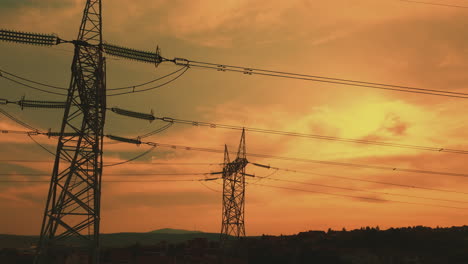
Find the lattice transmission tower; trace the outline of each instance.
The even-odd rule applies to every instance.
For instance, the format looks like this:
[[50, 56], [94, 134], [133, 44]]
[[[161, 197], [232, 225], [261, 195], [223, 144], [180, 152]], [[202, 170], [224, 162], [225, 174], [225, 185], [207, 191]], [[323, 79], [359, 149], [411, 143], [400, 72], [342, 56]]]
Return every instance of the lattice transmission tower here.
[[102, 36], [102, 7], [101, 0], [86, 0], [85, 6], [77, 40], [67, 41], [53, 35], [29, 33], [0, 29], [0, 40], [25, 44], [51, 46], [65, 43], [74, 44], [74, 55], [71, 68], [72, 76], [68, 90], [63, 119], [59, 133], [53, 133], [59, 137], [49, 190], [41, 228], [40, 239], [35, 260], [35, 264], [54, 263], [54, 255], [61, 246], [77, 245], [84, 250], [85, 254], [89, 259], [88, 263], [94, 264], [99, 263], [99, 241], [101, 186], [101, 181], [103, 165], [103, 133], [106, 111], [106, 82], [105, 59], [102, 53], [123, 58], [157, 65], [164, 61], [175, 61], [162, 58], [157, 47], [155, 52], [142, 51], [104, 43]]
[[244, 213], [245, 209], [245, 168], [248, 163], [246, 156], [245, 131], [243, 129], [236, 158], [232, 163], [229, 157], [227, 146], [225, 146], [224, 159], [224, 165], [222, 173], [223, 183], [223, 199], [221, 236], [220, 238], [222, 245], [231, 237], [235, 237], [237, 238], [245, 236]]
[[50, 186], [40, 234], [40, 239], [35, 263], [53, 263], [54, 249], [69, 237], [81, 237], [81, 246], [85, 247], [91, 263], [99, 263], [99, 233], [103, 144], [103, 134], [106, 106], [105, 60], [102, 53], [102, 18], [101, 14], [102, 6], [100, 0], [87, 0], [77, 40], [72, 42], [75, 46], [73, 62], [71, 67], [72, 75], [67, 97], [65, 109], [58, 142]]

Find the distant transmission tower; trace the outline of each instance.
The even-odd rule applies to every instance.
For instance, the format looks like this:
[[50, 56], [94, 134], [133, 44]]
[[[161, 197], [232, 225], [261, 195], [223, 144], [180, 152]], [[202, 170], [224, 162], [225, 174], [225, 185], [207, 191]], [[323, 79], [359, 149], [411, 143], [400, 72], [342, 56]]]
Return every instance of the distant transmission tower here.
[[74, 237], [79, 238], [79, 245], [85, 248], [89, 258], [89, 263], [99, 263], [99, 234], [102, 163], [103, 133], [106, 105], [105, 61], [103, 57], [101, 4], [101, 0], [87, 0], [77, 40], [72, 42], [75, 47], [74, 56], [71, 68], [72, 72], [71, 82], [68, 90], [67, 101], [59, 137], [54, 166], [41, 231], [37, 254], [35, 263], [54, 263], [53, 258], [54, 252], [67, 238]]
[[223, 180], [223, 205], [222, 214], [221, 243], [223, 244], [231, 237], [235, 237], [237, 238], [245, 236], [244, 213], [245, 205], [245, 168], [248, 163], [246, 156], [245, 131], [243, 130], [236, 158], [234, 161], [230, 162], [227, 146], [225, 146], [224, 159], [224, 166], [222, 174]]

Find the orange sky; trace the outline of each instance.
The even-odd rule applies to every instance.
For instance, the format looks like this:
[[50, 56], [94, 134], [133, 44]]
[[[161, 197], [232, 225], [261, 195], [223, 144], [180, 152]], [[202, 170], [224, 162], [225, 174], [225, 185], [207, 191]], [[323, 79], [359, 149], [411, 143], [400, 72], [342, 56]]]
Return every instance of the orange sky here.
[[[461, 92], [468, 92], [468, 37], [464, 32], [468, 26], [467, 9], [407, 3], [395, 0], [267, 1], [227, 1], [103, 0], [104, 38], [109, 43], [145, 50], [154, 50], [158, 44], [165, 56], [325, 76]], [[152, 109], [156, 115], [192, 120], [332, 136], [467, 150], [465, 100], [293, 80], [193, 69], [171, 85], [145, 93], [109, 98], [108, 105], [147, 113]], [[269, 234], [290, 234], [313, 229], [347, 229], [378, 225], [382, 228], [413, 225], [446, 226], [466, 224], [468, 210], [359, 199], [249, 185], [246, 191], [246, 230], [248, 235]], [[219, 232], [221, 219], [221, 185], [208, 181], [205, 187], [197, 182], [105, 183], [103, 187], [101, 232], [143, 232], [166, 227]], [[333, 178], [323, 174], [467, 192], [468, 178], [365, 169], [247, 157], [252, 161], [285, 168], [311, 171], [320, 175], [276, 171], [272, 178], [376, 191], [381, 193], [350, 191], [300, 184], [263, 180], [261, 184], [363, 197], [468, 208], [467, 195], [414, 189]], [[467, 168], [463, 155], [258, 134], [252, 132], [246, 134], [247, 152], [280, 156], [414, 169], [465, 173]], [[14, 0], [0, 3], [0, 24], [7, 29], [55, 34], [65, 39], [73, 39], [77, 33], [84, 0]], [[73, 47], [64, 45], [48, 48], [0, 42], [0, 69], [43, 82], [67, 87]], [[48, 188], [47, 183], [0, 183], [0, 233], [21, 234], [38, 234]], [[21, 174], [43, 172], [50, 175], [52, 157], [23, 136], [1, 135], [0, 160], [12, 159], [41, 160], [50, 163], [28, 163], [0, 162], [4, 179], [39, 179]], [[169, 129], [148, 139], [157, 142], [221, 149], [227, 143], [233, 155], [240, 136], [239, 131], [175, 125]], [[155, 66], [118, 59], [108, 58], [107, 81], [109, 88], [137, 84], [174, 70], [172, 65]], [[105, 175], [115, 173], [186, 173], [220, 171], [217, 165], [163, 165], [132, 164], [105, 169], [104, 180], [190, 179], [203, 176], [114, 177]], [[224, 155], [159, 148], [140, 162], [188, 162], [221, 163]], [[61, 111], [21, 109], [11, 105], [1, 107], [36, 128], [57, 130], [61, 121]], [[134, 120], [108, 113], [106, 133], [131, 137], [143, 134], [163, 124]], [[1, 98], [16, 99], [60, 100], [60, 98], [32, 91], [0, 79]], [[106, 162], [115, 162], [133, 157], [147, 148], [122, 144], [108, 145], [104, 149]], [[460, 201], [446, 202], [386, 195], [381, 192]], [[246, 172], [266, 177], [273, 172], [249, 165]], [[0, 129], [22, 129], [1, 115]], [[55, 149], [55, 140], [38, 137], [51, 150]], [[451, 4], [462, 5], [464, 1], [450, 0]]]

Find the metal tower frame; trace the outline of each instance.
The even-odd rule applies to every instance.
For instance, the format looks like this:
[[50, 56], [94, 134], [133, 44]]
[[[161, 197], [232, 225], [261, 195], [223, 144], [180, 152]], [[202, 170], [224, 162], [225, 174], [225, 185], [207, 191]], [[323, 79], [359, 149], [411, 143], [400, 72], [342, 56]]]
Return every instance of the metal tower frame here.
[[105, 43], [102, 40], [102, 7], [101, 0], [86, 0], [85, 6], [77, 40], [70, 41], [64, 40], [55, 35], [40, 34], [0, 29], [0, 41], [4, 41], [35, 45], [50, 46], [66, 43], [73, 44], [75, 49], [73, 61], [71, 67], [72, 74], [63, 116], [49, 190], [41, 228], [40, 238], [34, 264], [54, 264], [54, 255], [59, 252], [60, 248], [72, 246], [81, 248], [89, 259], [88, 263], [95, 264], [99, 263], [99, 240], [101, 185], [103, 162], [103, 133], [106, 110], [106, 65], [103, 53], [121, 58], [157, 65], [165, 61], [175, 61], [162, 58], [158, 48], [153, 52], [143, 51]]
[[227, 146], [225, 146], [224, 159], [224, 166], [222, 174], [223, 180], [223, 199], [222, 220], [221, 235], [220, 240], [223, 245], [230, 237], [235, 237], [237, 238], [245, 236], [244, 213], [245, 207], [245, 168], [248, 163], [246, 156], [245, 134], [245, 130], [243, 129], [238, 150], [236, 159], [234, 161], [230, 162]]
[[[72, 74], [56, 154], [49, 191], [42, 224], [40, 238], [35, 263], [54, 263], [53, 255], [55, 250], [66, 242], [75, 243], [84, 248], [91, 264], [99, 263], [99, 243], [100, 209], [103, 145], [103, 131], [105, 118], [106, 104], [105, 60], [102, 54], [102, 33], [101, 0], [87, 0], [77, 40], [71, 42], [75, 47], [74, 56], [71, 68]], [[77, 237], [79, 242], [69, 240], [70, 237]]]

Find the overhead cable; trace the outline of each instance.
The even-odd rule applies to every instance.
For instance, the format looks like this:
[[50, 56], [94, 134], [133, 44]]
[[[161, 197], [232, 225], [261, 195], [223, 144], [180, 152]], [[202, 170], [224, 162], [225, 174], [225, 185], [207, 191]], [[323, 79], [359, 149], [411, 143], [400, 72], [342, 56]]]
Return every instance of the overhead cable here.
[[138, 159], [148, 154], [153, 151], [156, 147], [157, 146], [152, 146], [151, 148], [144, 152], [130, 159], [124, 161], [111, 164], [104, 164], [103, 167], [109, 167], [121, 165], [125, 164]]
[[417, 1], [411, 0], [400, 0], [400, 1], [412, 3], [422, 4], [427, 5], [442, 6], [455, 8], [459, 8], [468, 9], [468, 6], [453, 5], [449, 4], [438, 3], [430, 2]]
[[134, 90], [123, 92], [119, 92], [115, 93], [107, 94], [108, 97], [112, 96], [116, 96], [130, 94], [138, 93], [147, 91], [159, 88], [169, 84], [175, 81], [185, 74], [189, 67], [181, 67], [181, 68], [173, 72], [173, 74], [178, 73], [180, 73], [171, 79], [161, 84], [151, 87], [142, 89]]
[[33, 127], [26, 123], [22, 121], [10, 114], [6, 111], [5, 110], [0, 108], [0, 113], [7, 117], [8, 118], [18, 124], [28, 129], [33, 130], [30, 132], [35, 132], [39, 131], [38, 129]]
[[202, 185], [209, 190], [215, 192], [220, 193], [223, 192], [212, 188], [202, 181], [200, 181], [201, 186]]
[[[140, 177], [145, 176], [151, 177], [158, 176], [185, 176], [189, 175], [192, 176], [199, 175], [203, 175], [207, 176], [212, 174], [209, 172], [197, 172], [175, 173], [164, 172], [150, 173], [133, 173], [127, 172], [129, 173], [103, 173], [104, 176], [115, 177], [123, 177], [136, 176]], [[0, 176], [8, 176], [8, 177], [21, 175], [22, 176], [42, 177], [49, 176], [51, 175], [48, 173], [22, 173], [16, 172], [14, 173], [0, 173]]]
[[56, 95], [62, 96], [66, 96], [67, 94], [50, 91], [30, 85], [20, 81], [16, 80], [13, 79], [8, 77], [1, 74], [0, 73], [0, 78], [3, 78], [12, 82], [23, 86], [31, 89], [46, 93]]
[[[6, 71], [0, 68], [0, 77], [3, 77], [8, 80], [16, 82], [17, 84], [26, 85], [25, 81], [26, 82], [42, 86], [53, 89], [60, 90], [68, 91], [68, 88], [49, 84], [32, 80], [28, 78], [17, 75]], [[112, 88], [108, 88], [105, 90], [109, 91], [130, 90], [135, 91], [136, 88], [142, 87], [155, 82], [162, 80], [178, 73], [187, 67], [183, 66], [178, 69], [160, 77], [151, 80], [146, 82], [122, 87]], [[32, 87], [32, 86], [28, 88], [38, 89], [42, 88]], [[15, 78], [25, 82], [20, 82], [14, 79]], [[45, 92], [47, 90], [40, 90]], [[152, 88], [145, 88], [148, 89], [154, 89]], [[65, 94], [59, 94], [62, 95], [67, 95]]]
[[363, 182], [368, 183], [372, 183], [384, 185], [407, 188], [434, 191], [449, 193], [455, 193], [459, 194], [468, 195], [468, 192], [457, 191], [453, 190], [427, 187], [412, 185], [396, 183], [381, 181], [373, 180], [369, 180], [357, 178], [342, 176], [328, 174], [320, 173], [313, 171], [282, 168], [267, 165], [260, 164], [253, 162], [249, 162], [249, 164], [269, 169], [274, 169], [276, 173], [276, 171], [283, 171], [303, 174], [306, 175], [311, 175], [339, 179], [351, 181]]
[[134, 88], [137, 88], [153, 83], [166, 78], [175, 74], [181, 71], [187, 67], [180, 67], [178, 70], [174, 71], [162, 76], [151, 80], [143, 83], [127, 86], [115, 88], [108, 88], [107, 91], [112, 91], [125, 90], [132, 89], [132, 91], [136, 89]]
[[[337, 166], [342, 166], [360, 168], [392, 171], [405, 172], [436, 175], [446, 176], [461, 177], [468, 177], [468, 174], [460, 173], [425, 170], [411, 169], [395, 167], [389, 167], [376, 165], [360, 164], [340, 162], [329, 161], [309, 159], [277, 156], [265, 154], [247, 153], [247, 155], [251, 157], [268, 158], [282, 160], [313, 163], [330, 165]], [[217, 149], [194, 147], [179, 145], [167, 144], [147, 141], [143, 142], [137, 138], [129, 138], [111, 135], [104, 135], [108, 138], [116, 141], [138, 145], [143, 144], [151, 146], [160, 147], [164, 147], [168, 148], [192, 151], [198, 151], [214, 153], [224, 153], [224, 150]]]
[[139, 136], [139, 138], [145, 138], [156, 134], [166, 130], [172, 126], [173, 124], [174, 123], [169, 123], [155, 130], [149, 132], [145, 134]]
[[[268, 158], [283, 160], [303, 162], [340, 166], [361, 168], [392, 171], [416, 173], [437, 175], [459, 177], [468, 177], [468, 174], [460, 173], [446, 172], [427, 170], [410, 169], [394, 167], [389, 167], [376, 165], [360, 164], [340, 162], [319, 160], [299, 158], [277, 156], [265, 154], [247, 153], [247, 155], [251, 157]], [[106, 135], [106, 137], [123, 142], [130, 143], [138, 145], [143, 144], [154, 146], [166, 147], [174, 149], [189, 150], [208, 152], [215, 153], [224, 153], [224, 151], [219, 149], [215, 149], [195, 147], [185, 146], [179, 145], [165, 144], [153, 142], [143, 142], [139, 139], [132, 139], [114, 136], [110, 135]]]
[[[153, 113], [148, 114], [122, 109], [117, 107], [109, 108], [112, 112], [122, 115], [145, 120], [152, 121], [157, 119], [171, 124], [166, 127], [161, 128], [143, 135], [142, 137], [147, 137], [160, 132], [166, 129], [175, 123], [196, 126], [200, 126], [214, 128], [219, 128], [237, 130], [245, 129], [247, 131], [254, 132], [287, 136], [309, 138], [323, 140], [335, 141], [352, 143], [373, 145], [411, 149], [459, 154], [468, 154], [468, 151], [464, 150], [453, 149], [442, 147], [434, 147], [415, 145], [386, 142], [358, 139], [345, 138], [330, 136], [283, 131], [276, 130], [237, 126], [214, 123], [186, 120], [167, 117], [155, 117]], [[5, 99], [0, 99], [0, 104], [14, 103], [24, 107], [55, 108], [61, 108], [65, 107], [65, 102], [49, 101], [25, 100], [24, 98], [17, 102], [9, 101]]]
[[35, 84], [50, 88], [60, 90], [68, 90], [68, 88], [62, 87], [57, 86], [44, 83], [35, 81], [32, 80], [6, 71], [1, 69], [0, 70], [0, 76], [4, 74], [8, 75], [21, 80], [29, 82]]
[[[30, 135], [32, 134], [28, 134], [28, 137], [37, 145], [42, 149], [48, 153], [55, 157], [57, 155], [51, 151], [37, 141]], [[60, 158], [63, 160], [66, 160], [61, 157]]]
[[[136, 165], [148, 165], [169, 166], [175, 166], [173, 165], [181, 166], [188, 165], [186, 166], [201, 165], [206, 165], [210, 166], [219, 165], [223, 165], [223, 163], [217, 163], [195, 162], [154, 162], [148, 161], [150, 162], [132, 162], [129, 164]], [[34, 160], [14, 159], [0, 159], [0, 162], [6, 163], [7, 162], [28, 163], [49, 163], [53, 164], [53, 161], [41, 160]], [[22, 134], [24, 134], [24, 131], [18, 131]], [[4, 130], [0, 130], [0, 133], [3, 133]], [[13, 131], [9, 130], [5, 133], [11, 132]]]
[[266, 177], [256, 176], [258, 178], [267, 180], [272, 181], [292, 183], [312, 186], [328, 188], [350, 191], [364, 192], [383, 195], [398, 196], [402, 197], [422, 199], [429, 200], [446, 202], [461, 203], [468, 203], [468, 201], [463, 201], [447, 199], [443, 199], [420, 196], [403, 194], [385, 192], [381, 191], [376, 191], [368, 190], [357, 188], [349, 187], [345, 187], [333, 185], [324, 184], [309, 182], [305, 182], [292, 180], [273, 178]]
[[[168, 179], [166, 180], [139, 180], [141, 181], [133, 180], [103, 180], [104, 183], [142, 183], [163, 182], [193, 182], [210, 181], [215, 179]], [[0, 180], [0, 182], [5, 183], [50, 183], [50, 179], [49, 181], [43, 180]], [[216, 178], [216, 180], [218, 179], [222, 179], [220, 178]]]
[[380, 202], [378, 203], [386, 202], [399, 203], [403, 204], [420, 205], [427, 206], [444, 208], [459, 209], [466, 210], [467, 208], [451, 206], [430, 204], [426, 203], [410, 202], [395, 200], [383, 199], [370, 197], [350, 195], [345, 194], [333, 193], [323, 191], [307, 190], [288, 187], [280, 186], [269, 185], [257, 183], [251, 183], [251, 185], [255, 185], [265, 187], [280, 189], [294, 191], [305, 192], [310, 193], [323, 194], [331, 196], [336, 196], [341, 197], [358, 199], [363, 200], [367, 200], [371, 202]]
[[[468, 154], [468, 150], [450, 149], [452, 148], [426, 146], [386, 142], [361, 139], [344, 138], [340, 137], [312, 134], [266, 129], [230, 125], [215, 123], [197, 121], [180, 119], [169, 117], [156, 117], [152, 112], [148, 114], [115, 107], [108, 109], [117, 114], [150, 121], [157, 120], [169, 123], [168, 125], [145, 134], [140, 137], [148, 137], [154, 134], [164, 131], [174, 124], [182, 124], [196, 126], [237, 130], [242, 130], [259, 133], [296, 137], [308, 138], [313, 139], [351, 143], [372, 145], [420, 150], [458, 154]], [[51, 101], [25, 100], [24, 98], [17, 102], [6, 100], [8, 99], [0, 99], [0, 104], [7, 104], [12, 103], [17, 104], [23, 107], [50, 108], [64, 108], [66, 103], [65, 102]]]
[[169, 117], [154, 117], [155, 119], [163, 121], [169, 123], [173, 123], [204, 127], [217, 128], [237, 130], [243, 130], [253, 132], [286, 136], [298, 137], [315, 139], [333, 141], [334, 141], [363, 144], [383, 146], [421, 150], [439, 152], [444, 152], [458, 154], [468, 154], [468, 151], [464, 150], [460, 150], [441, 147], [432, 147], [416, 145], [404, 144], [388, 142], [384, 142], [360, 139], [355, 139], [321, 135], [274, 130], [230, 125], [215, 123], [186, 120]]
[[464, 93], [440, 90], [420, 88], [398, 85], [388, 84], [373, 82], [359, 81], [342, 78], [337, 78], [314, 75], [301, 74], [278, 71], [268, 70], [238, 66], [189, 60], [182, 58], [175, 58], [171, 61], [177, 65], [191, 67], [195, 67], [215, 70], [223, 72], [235, 72], [242, 73], [246, 75], [258, 75], [302, 80], [309, 81], [327, 83], [349, 86], [379, 89], [403, 92], [441, 96], [459, 98], [468, 99], [468, 93]]

